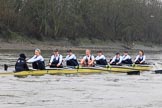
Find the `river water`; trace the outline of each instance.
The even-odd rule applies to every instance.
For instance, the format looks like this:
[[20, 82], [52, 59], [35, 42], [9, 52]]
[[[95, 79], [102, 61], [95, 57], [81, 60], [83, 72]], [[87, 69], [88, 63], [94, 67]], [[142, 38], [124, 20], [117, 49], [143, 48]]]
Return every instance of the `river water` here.
[[[47, 75], [43, 76], [30, 76], [26, 78], [19, 78], [11, 76], [0, 77], [0, 108], [162, 108], [162, 75], [155, 74], [152, 72], [144, 72], [139, 76], [129, 76], [125, 74], [115, 74], [111, 73], [107, 74], [79, 75], [74, 75], [64, 76], [66, 75], [58, 76]], [[14, 64], [18, 54], [23, 51], [0, 51], [0, 64]], [[147, 62], [155, 62], [155, 69], [160, 69], [161, 67], [160, 63], [162, 58], [161, 56], [161, 52], [147, 52]], [[50, 53], [44, 50], [44, 54], [46, 61], [48, 61]], [[28, 55], [30, 58], [33, 52], [29, 51], [24, 51]], [[112, 53], [106, 52], [107, 57], [112, 56]], [[76, 55], [80, 57], [84, 54], [81, 52]], [[3, 67], [1, 65], [1, 71], [3, 71]], [[14, 69], [11, 66], [10, 70]], [[131, 53], [135, 56], [134, 52]], [[62, 54], [65, 55], [65, 53]]]

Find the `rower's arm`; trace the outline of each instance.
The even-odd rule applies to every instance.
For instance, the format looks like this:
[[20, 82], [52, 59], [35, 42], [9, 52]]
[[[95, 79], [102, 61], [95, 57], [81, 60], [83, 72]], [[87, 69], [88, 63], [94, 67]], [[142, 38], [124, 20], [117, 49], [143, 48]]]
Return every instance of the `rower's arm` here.
[[54, 56], [51, 56], [50, 63], [52, 63], [54, 58]]
[[146, 59], [146, 56], [143, 56], [143, 61], [142, 59], [141, 63], [144, 63]]
[[120, 57], [120, 61], [118, 62], [119, 64], [122, 63], [122, 57]]
[[115, 62], [116, 57], [113, 57], [112, 61], [110, 63], [111, 65], [114, 61]]
[[61, 54], [60, 57], [58, 65], [61, 65], [63, 60], [63, 58]]
[[92, 64], [90, 65], [94, 64], [95, 59], [93, 55], [92, 58], [92, 59], [90, 63], [88, 64]]
[[82, 58], [80, 61], [81, 65], [82, 64], [84, 63], [84, 59]]
[[90, 64], [94, 64], [95, 59], [92, 59], [90, 63]]
[[136, 59], [133, 61], [136, 62], [138, 60], [139, 56], [136, 56]]
[[35, 60], [36, 56], [34, 56], [30, 59], [26, 61], [29, 63], [31, 63], [35, 62], [36, 58]]
[[102, 59], [106, 60], [106, 58], [103, 54], [102, 57]]
[[69, 57], [68, 54], [64, 60], [67, 61], [69, 60]]
[[99, 60], [100, 59], [98, 55], [95, 59], [95, 60]]
[[37, 56], [39, 57], [34, 57], [30, 60], [28, 61], [32, 63], [34, 62], [41, 61], [43, 60], [42, 56]]
[[131, 58], [128, 54], [125, 58], [123, 55], [122, 60], [132, 59]]
[[76, 56], [74, 54], [70, 56], [68, 60], [75, 59], [76, 59]]
[[86, 58], [86, 56], [84, 56], [81, 60], [81, 64], [83, 64]]

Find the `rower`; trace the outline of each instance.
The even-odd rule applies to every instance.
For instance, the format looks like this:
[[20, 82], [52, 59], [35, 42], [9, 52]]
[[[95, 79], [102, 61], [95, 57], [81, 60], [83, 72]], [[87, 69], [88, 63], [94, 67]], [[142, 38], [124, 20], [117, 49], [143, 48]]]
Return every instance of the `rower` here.
[[84, 66], [88, 66], [89, 67], [94, 66], [94, 61], [95, 59], [93, 55], [91, 55], [91, 52], [88, 48], [86, 51], [86, 57], [85, 55], [81, 61], [81, 65]]
[[68, 50], [67, 53], [67, 55], [65, 59], [67, 67], [68, 66], [78, 66], [79, 65], [75, 55], [72, 53], [72, 50]]
[[27, 60], [28, 63], [32, 63], [33, 70], [34, 69], [44, 70], [45, 68], [45, 64], [44, 59], [41, 55], [41, 50], [39, 49], [35, 49], [35, 54], [31, 59]]
[[98, 51], [98, 53], [97, 51], [98, 55], [95, 59], [96, 61], [96, 65], [107, 65], [107, 61], [105, 56], [104, 56], [102, 51]]
[[15, 65], [15, 70], [16, 72], [25, 71], [29, 70], [28, 66], [26, 62], [26, 58], [25, 54], [20, 54], [18, 59]]
[[122, 56], [121, 58], [120, 53], [116, 53], [116, 55], [112, 58], [114, 59], [110, 60], [110, 64], [113, 65], [121, 65], [122, 60]]
[[132, 60], [129, 54], [128, 55], [128, 51], [124, 51], [124, 53], [122, 59], [122, 64], [132, 64]]
[[55, 53], [51, 56], [50, 63], [49, 64], [50, 68], [63, 68], [62, 61], [63, 63], [63, 56], [59, 54], [59, 50], [57, 49], [53, 52]]
[[134, 63], [137, 64], [145, 64], [146, 57], [143, 50], [140, 50], [138, 55], [137, 55], [135, 60]]

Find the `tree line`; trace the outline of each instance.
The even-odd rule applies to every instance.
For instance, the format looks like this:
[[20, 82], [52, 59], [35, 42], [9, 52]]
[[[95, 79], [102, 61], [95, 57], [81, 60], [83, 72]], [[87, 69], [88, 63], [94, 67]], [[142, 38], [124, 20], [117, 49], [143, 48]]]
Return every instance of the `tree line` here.
[[84, 38], [89, 39], [109, 40], [113, 41], [115, 40], [132, 43], [132, 42], [137, 41], [146, 42], [161, 43], [162, 39], [162, 4], [160, 0], [0, 0], [0, 38], [7, 40], [14, 38], [15, 34], [23, 37], [24, 38], [32, 38], [36, 39], [40, 41], [53, 39], [54, 40], [62, 39], [66, 39], [74, 43], [78, 43], [80, 39]]

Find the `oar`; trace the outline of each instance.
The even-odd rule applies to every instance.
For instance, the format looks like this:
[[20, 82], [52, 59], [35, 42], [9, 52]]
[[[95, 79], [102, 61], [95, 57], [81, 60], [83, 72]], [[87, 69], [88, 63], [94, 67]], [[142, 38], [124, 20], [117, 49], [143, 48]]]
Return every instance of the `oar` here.
[[155, 72], [155, 74], [162, 74], [162, 70], [161, 69], [160, 70], [161, 66], [162, 63], [158, 62], [155, 62], [154, 64], [154, 68], [153, 72]]
[[10, 65], [4, 64], [4, 71], [7, 71], [9, 67], [16, 66], [14, 65]]
[[4, 70], [7, 71], [8, 69], [8, 65], [4, 64]]
[[[5, 64], [3, 65], [4, 67], [4, 71], [8, 71], [8, 68], [16, 65], [9, 65]], [[50, 66], [48, 65], [44, 66], [46, 67]]]
[[[105, 68], [111, 68], [115, 67], [125, 69], [130, 69], [130, 71], [126, 72], [128, 76], [129, 75], [140, 75], [140, 71], [138, 70], [134, 70], [127, 67], [117, 66], [112, 66], [109, 64], [107, 65], [97, 65], [97, 67], [83, 67], [80, 69], [101, 69], [103, 71], [109, 71], [104, 69]], [[99, 67], [101, 68], [98, 68]], [[115, 71], [114, 70], [114, 72], [115, 72]]]
[[131, 66], [123, 65], [113, 65], [107, 64], [109, 65], [96, 65], [97, 67], [110, 68], [118, 68], [127, 69], [131, 69], [129, 67]]
[[155, 70], [155, 74], [162, 74], [162, 70]]
[[88, 67], [76, 66], [65, 66], [62, 68], [51, 68], [47, 70], [58, 69], [93, 69], [104, 70], [106, 69], [102, 67], [98, 68], [100, 67]]
[[[129, 67], [117, 66], [113, 65], [115, 66], [111, 66], [110, 64], [106, 65], [96, 65], [98, 66], [106, 68], [111, 68], [115, 67], [125, 69], [131, 69]], [[140, 71], [136, 70], [131, 70], [133, 71], [129, 71], [128, 70], [127, 75], [140, 75]]]
[[7, 76], [14, 75], [14, 72], [2, 72], [4, 73], [0, 73], [0, 76]]
[[78, 69], [76, 70], [83, 69], [90, 69], [95, 70], [108, 71], [104, 68], [102, 67], [98, 68], [100, 67], [89, 67], [75, 66], [65, 66], [62, 68], [50, 68], [46, 70], [48, 70], [57, 69], [55, 70], [59, 69], [57, 70], [70, 69]]
[[156, 62], [161, 65], [162, 65], [162, 63], [160, 62]]
[[[110, 68], [113, 66], [113, 65], [110, 65], [109, 63], [106, 65], [96, 65], [98, 64], [94, 65], [97, 67]], [[114, 66], [115, 66], [116, 65], [114, 65]]]
[[127, 75], [140, 75], [140, 71], [129, 71], [131, 72], [127, 72]]

